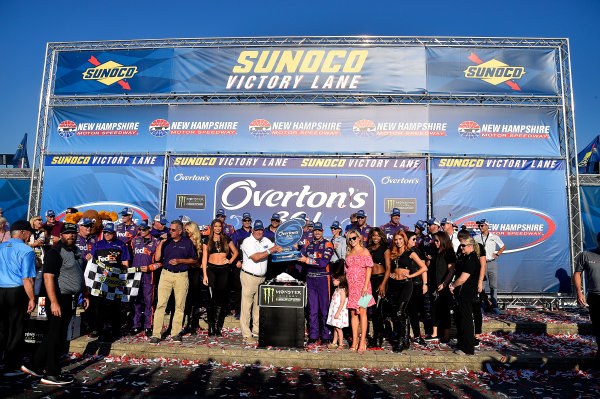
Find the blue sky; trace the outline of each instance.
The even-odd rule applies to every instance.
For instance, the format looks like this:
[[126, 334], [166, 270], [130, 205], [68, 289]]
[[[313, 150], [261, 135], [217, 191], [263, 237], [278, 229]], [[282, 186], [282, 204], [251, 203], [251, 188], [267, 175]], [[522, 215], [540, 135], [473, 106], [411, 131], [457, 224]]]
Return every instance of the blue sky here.
[[438, 1], [319, 1], [240, 1], [232, 0], [220, 2], [172, 0], [121, 1], [105, 0], [100, 2], [56, 0], [50, 1], [18, 1], [0, 0], [0, 29], [2, 61], [0, 65], [0, 115], [4, 122], [0, 137], [0, 153], [14, 153], [25, 132], [29, 133], [28, 152], [32, 161], [46, 42], [161, 38], [312, 35], [457, 36], [526, 37], [566, 37], [570, 39], [578, 149], [582, 148], [600, 132], [600, 81], [598, 77], [600, 28], [600, 1], [596, 0], [491, 2]]

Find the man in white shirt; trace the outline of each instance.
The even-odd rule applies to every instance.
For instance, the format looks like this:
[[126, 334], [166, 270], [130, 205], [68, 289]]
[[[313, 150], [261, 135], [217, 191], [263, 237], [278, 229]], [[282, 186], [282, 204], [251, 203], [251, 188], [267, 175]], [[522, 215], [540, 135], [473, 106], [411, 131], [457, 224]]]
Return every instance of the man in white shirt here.
[[[490, 290], [490, 295], [492, 303], [492, 308], [493, 312], [499, 314], [500, 312], [497, 301], [498, 264], [497, 264], [496, 259], [505, 251], [505, 245], [498, 235], [489, 232], [489, 222], [487, 219], [483, 219], [477, 222], [481, 234], [474, 237], [476, 242], [481, 244], [484, 246], [486, 254], [486, 272], [487, 280]], [[495, 248], [499, 248], [497, 252]]]
[[457, 231], [454, 230], [454, 225], [452, 220], [448, 218], [443, 218], [441, 222], [442, 228], [448, 235], [452, 244], [454, 252], [456, 253], [460, 244], [460, 242], [457, 236]]
[[[259, 285], [264, 282], [267, 269], [268, 257], [271, 253], [281, 252], [281, 247], [275, 244], [270, 240], [263, 237], [264, 231], [264, 227], [261, 220], [256, 220], [251, 235], [243, 240], [240, 248], [243, 255], [243, 259], [240, 276], [240, 280], [242, 288], [240, 323], [243, 337], [245, 344], [254, 344], [259, 331], [259, 320], [258, 291]], [[252, 311], [253, 326], [250, 330], [250, 315]]]

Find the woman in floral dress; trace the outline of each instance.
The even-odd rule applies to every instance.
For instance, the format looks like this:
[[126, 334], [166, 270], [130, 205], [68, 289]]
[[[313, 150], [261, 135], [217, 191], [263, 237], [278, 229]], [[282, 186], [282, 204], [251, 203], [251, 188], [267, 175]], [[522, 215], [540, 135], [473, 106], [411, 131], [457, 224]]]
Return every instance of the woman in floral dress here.
[[[349, 291], [347, 308], [351, 311], [351, 325], [353, 338], [350, 350], [362, 353], [366, 350], [367, 320], [367, 308], [375, 304], [372, 294], [370, 279], [373, 263], [369, 250], [363, 246], [363, 240], [360, 234], [355, 230], [350, 230], [347, 234], [347, 252], [345, 268]], [[371, 298], [366, 307], [361, 307], [358, 303], [360, 298], [369, 294]], [[360, 345], [358, 341], [358, 333], [359, 321], [361, 330]]]

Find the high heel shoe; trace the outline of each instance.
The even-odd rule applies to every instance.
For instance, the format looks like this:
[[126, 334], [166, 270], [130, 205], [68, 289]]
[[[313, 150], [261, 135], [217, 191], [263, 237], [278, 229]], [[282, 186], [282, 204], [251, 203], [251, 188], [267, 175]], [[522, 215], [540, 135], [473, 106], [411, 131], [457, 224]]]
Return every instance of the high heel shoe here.
[[358, 352], [360, 354], [364, 354], [366, 350], [366, 343], [362, 343], [359, 345]]
[[355, 352], [357, 351], [357, 347], [356, 347], [353, 346], [348, 349], [350, 350], [348, 351]]

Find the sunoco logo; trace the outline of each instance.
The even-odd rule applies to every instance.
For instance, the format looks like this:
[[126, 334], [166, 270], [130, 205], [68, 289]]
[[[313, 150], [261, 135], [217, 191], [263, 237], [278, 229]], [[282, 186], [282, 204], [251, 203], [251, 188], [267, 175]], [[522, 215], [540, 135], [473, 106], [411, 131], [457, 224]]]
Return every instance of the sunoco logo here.
[[57, 130], [59, 135], [64, 138], [69, 138], [74, 136], [77, 132], [77, 126], [73, 121], [67, 120], [68, 121], [64, 121], [59, 124]]
[[376, 132], [376, 127], [373, 121], [367, 120], [360, 120], [355, 122], [353, 126], [353, 130], [357, 137], [368, 137], [373, 136]]
[[556, 225], [552, 218], [545, 213], [535, 209], [516, 207], [500, 207], [486, 209], [470, 213], [461, 217], [456, 220], [457, 225], [465, 225], [468, 227], [474, 227], [476, 221], [484, 218], [490, 220], [489, 231], [501, 237], [507, 248], [506, 253], [519, 252], [533, 248], [541, 244], [550, 238], [556, 232]]
[[505, 83], [514, 90], [521, 90], [517, 83], [512, 80], [520, 79], [526, 72], [524, 67], [513, 67], [495, 59], [485, 62], [482, 61], [478, 56], [473, 53], [467, 58], [479, 65], [474, 66], [470, 66], [464, 71], [464, 75], [466, 78], [479, 79], [494, 85]]
[[163, 137], [169, 134], [170, 129], [170, 125], [169, 122], [163, 119], [159, 119], [155, 120], [150, 124], [149, 131], [152, 136], [159, 137]]
[[124, 66], [113, 61], [109, 61], [101, 64], [93, 55], [88, 61], [95, 66], [92, 68], [88, 68], [83, 74], [83, 80], [95, 80], [107, 86], [117, 83], [125, 90], [129, 90], [131, 89], [128, 83], [123, 80], [124, 79], [133, 77], [137, 72], [137, 67], [133, 66]]
[[264, 303], [267, 304], [271, 304], [274, 300], [275, 289], [273, 288], [267, 287], [263, 287], [263, 295]]
[[267, 136], [271, 134], [271, 124], [266, 120], [262, 119], [258, 119], [251, 122], [249, 126], [249, 130], [251, 134], [255, 137], [263, 137]]

